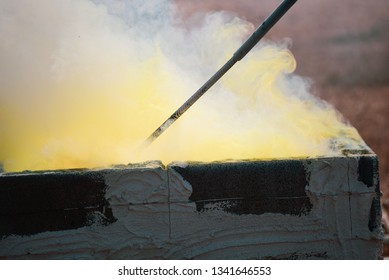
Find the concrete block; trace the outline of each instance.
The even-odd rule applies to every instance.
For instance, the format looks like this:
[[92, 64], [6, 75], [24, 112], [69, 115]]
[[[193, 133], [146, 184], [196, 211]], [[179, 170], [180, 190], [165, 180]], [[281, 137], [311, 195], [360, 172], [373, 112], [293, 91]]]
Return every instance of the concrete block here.
[[[176, 258], [223, 258], [227, 259], [254, 258], [298, 258], [353, 259], [358, 258], [375, 259], [380, 257], [382, 234], [380, 219], [378, 176], [378, 166], [375, 155], [358, 157], [340, 157], [330, 158], [260, 161], [225, 162], [221, 163], [173, 163], [168, 166], [170, 189], [185, 189], [192, 190], [179, 195], [175, 190], [172, 202], [176, 201], [180, 204], [171, 209], [171, 240], [179, 247], [172, 256]], [[258, 248], [250, 255], [251, 248]]]
[[1, 201], [0, 212], [0, 258], [13, 259], [145, 259], [158, 258], [167, 247], [163, 245], [169, 237], [169, 219], [167, 175], [162, 163], [155, 162], [142, 165], [136, 165], [100, 170], [74, 170], [9, 174], [1, 174], [0, 179], [0, 197]]
[[174, 162], [166, 167], [159, 162], [114, 167], [100, 170], [69, 170], [40, 172], [0, 173], [0, 258], [5, 259], [376, 259], [381, 257], [383, 239], [377, 157], [371, 154], [355, 154], [329, 158], [293, 159], [284, 160], [219, 162], [208, 163]]

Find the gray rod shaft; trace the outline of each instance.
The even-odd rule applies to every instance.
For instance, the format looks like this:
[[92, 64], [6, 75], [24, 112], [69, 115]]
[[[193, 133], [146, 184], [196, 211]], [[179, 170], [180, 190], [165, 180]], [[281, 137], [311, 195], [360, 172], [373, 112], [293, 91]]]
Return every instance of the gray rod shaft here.
[[172, 124], [185, 112], [219, 80], [234, 64], [242, 59], [263, 37], [278, 21], [298, 0], [284, 0], [274, 11], [254, 32], [223, 66], [201, 87], [179, 108], [161, 125], [146, 139], [145, 145], [149, 145], [156, 139]]

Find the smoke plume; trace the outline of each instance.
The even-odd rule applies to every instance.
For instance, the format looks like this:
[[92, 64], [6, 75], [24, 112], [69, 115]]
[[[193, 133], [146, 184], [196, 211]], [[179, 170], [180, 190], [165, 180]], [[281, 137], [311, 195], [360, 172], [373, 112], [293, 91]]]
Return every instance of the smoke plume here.
[[141, 1], [107, 0], [1, 0], [0, 5], [0, 146], [0, 159], [6, 171], [91, 167], [159, 159], [167, 163], [174, 160], [198, 160], [205, 161], [237, 159], [322, 156], [339, 154], [338, 146], [352, 148], [362, 141], [355, 129], [345, 124], [339, 114], [327, 104], [310, 95], [310, 81], [293, 74], [297, 63], [289, 49], [290, 40], [260, 43], [217, 84], [146, 150], [138, 151], [140, 144], [225, 62], [255, 28], [252, 24], [225, 12], [196, 14], [190, 18], [182, 18], [172, 1], [164, 0]]

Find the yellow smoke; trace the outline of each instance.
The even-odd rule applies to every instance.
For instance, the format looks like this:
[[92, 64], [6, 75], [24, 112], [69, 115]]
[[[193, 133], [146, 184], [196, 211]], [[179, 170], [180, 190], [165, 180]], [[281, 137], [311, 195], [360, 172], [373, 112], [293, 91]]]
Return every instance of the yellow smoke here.
[[89, 1], [46, 0], [38, 2], [5, 0], [0, 5], [0, 57], [3, 62], [0, 67], [0, 159], [6, 171], [11, 171], [95, 167], [157, 159], [167, 163], [174, 160], [190, 160], [207, 161], [233, 159], [321, 156], [339, 154], [332, 144], [351, 145], [362, 141], [355, 129], [344, 124], [336, 111], [309, 94], [309, 83], [304, 79], [292, 74], [297, 64], [285, 42], [260, 44], [213, 88], [155, 142], [145, 150], [139, 150], [140, 145], [155, 129], [229, 58], [252, 28], [251, 24], [222, 13], [202, 16], [204, 24], [191, 29], [181, 26], [169, 1], [157, 1], [155, 10], [146, 10], [143, 1], [131, 1], [128, 8], [120, 1], [110, 1], [119, 4], [110, 6]]

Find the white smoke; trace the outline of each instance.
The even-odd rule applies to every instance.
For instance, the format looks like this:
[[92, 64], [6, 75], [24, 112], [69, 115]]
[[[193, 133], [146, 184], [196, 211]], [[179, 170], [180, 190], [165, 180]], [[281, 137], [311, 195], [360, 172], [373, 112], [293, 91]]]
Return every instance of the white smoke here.
[[201, 99], [153, 145], [141, 154], [134, 153], [134, 149], [226, 61], [254, 29], [253, 25], [229, 13], [221, 12], [195, 15], [191, 18], [181, 18], [173, 2], [166, 0], [139, 1], [107, 0], [1, 0], [0, 6], [0, 158], [7, 170], [42, 169], [97, 166], [152, 159], [173, 160], [216, 160], [230, 158], [260, 158], [298, 156], [313, 156], [335, 153], [329, 146], [340, 133], [346, 137], [360, 140], [355, 130], [343, 124], [336, 112], [310, 95], [308, 80], [292, 74], [295, 68], [295, 61], [288, 48], [290, 40], [276, 43], [266, 42], [260, 44]]

